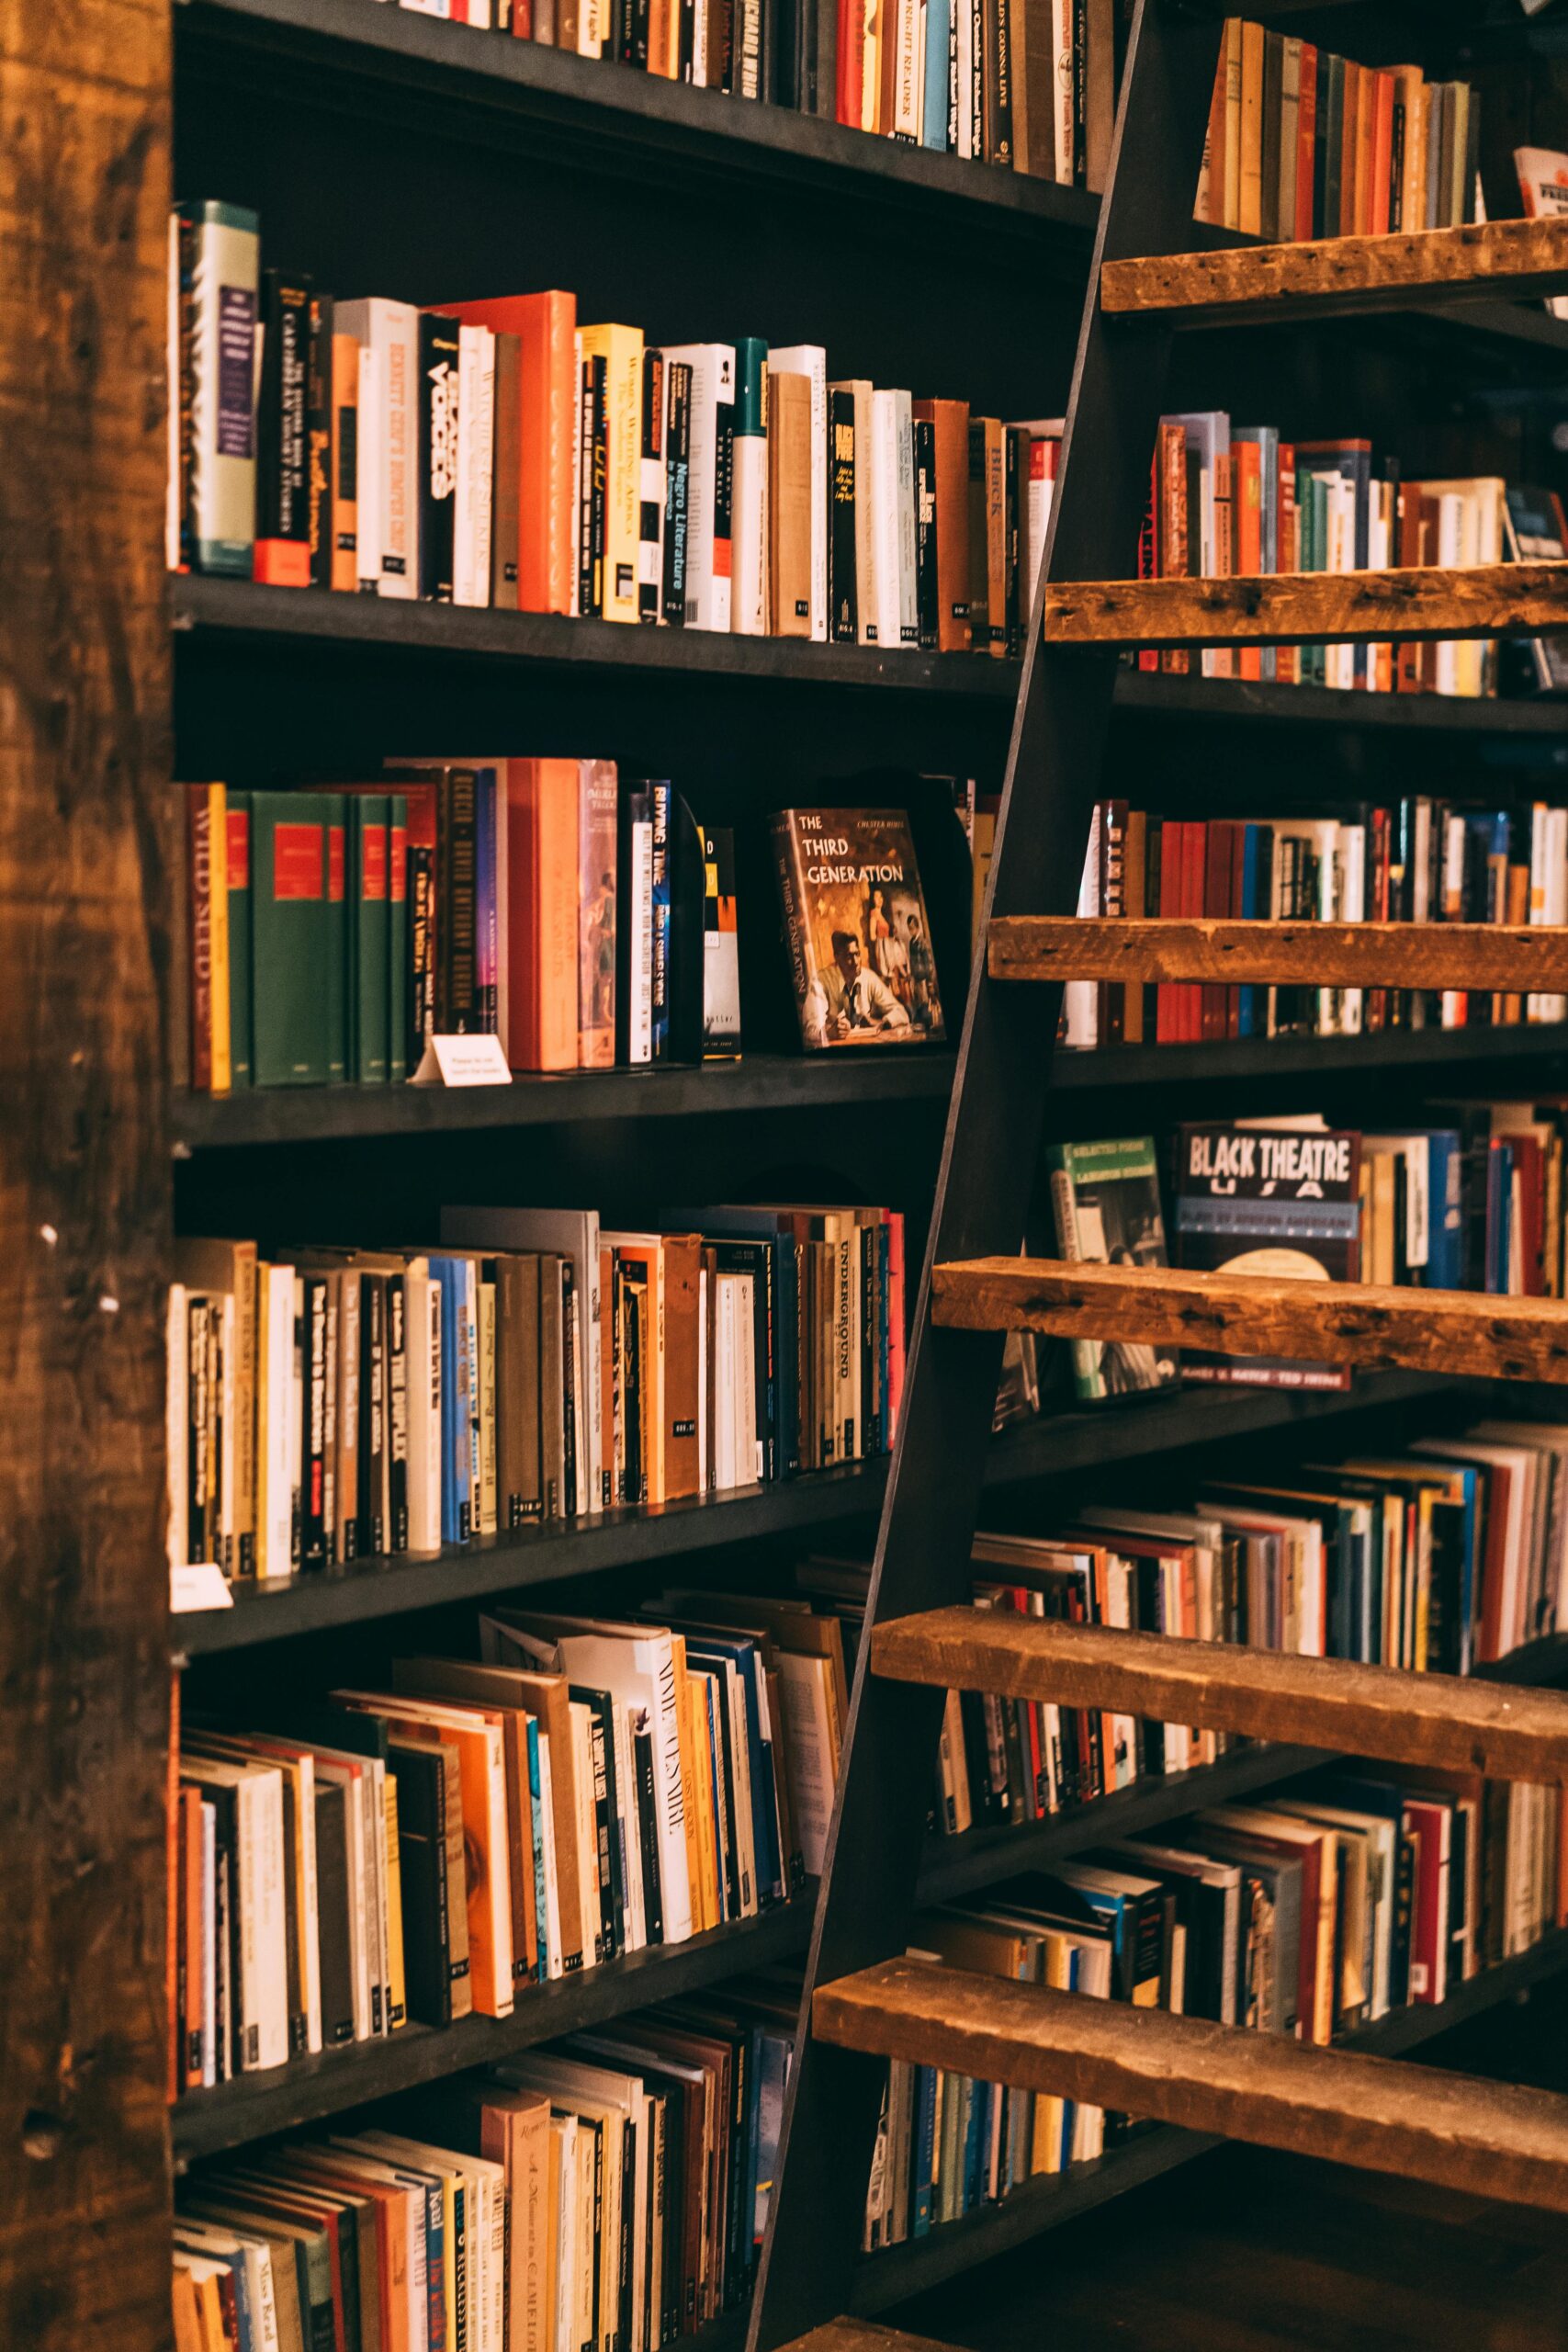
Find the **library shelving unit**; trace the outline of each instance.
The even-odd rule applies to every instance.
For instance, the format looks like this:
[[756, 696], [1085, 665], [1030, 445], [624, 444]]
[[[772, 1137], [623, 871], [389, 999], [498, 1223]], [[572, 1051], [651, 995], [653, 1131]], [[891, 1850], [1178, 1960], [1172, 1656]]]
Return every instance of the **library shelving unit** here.
[[[1109, 791], [1201, 808], [1337, 782], [1351, 797], [1395, 774], [1466, 773], [1505, 796], [1562, 758], [1561, 719], [1412, 706], [1117, 671], [1134, 649], [1529, 634], [1568, 620], [1568, 565], [1177, 582], [1127, 580], [1159, 414], [1211, 407], [1291, 419], [1293, 432], [1371, 431], [1419, 476], [1439, 450], [1490, 466], [1498, 415], [1510, 408], [1516, 468], [1559, 398], [1547, 385], [1497, 401], [1485, 384], [1554, 337], [1538, 320], [1512, 337], [1506, 297], [1568, 286], [1568, 229], [1512, 222], [1418, 236], [1262, 249], [1194, 231], [1190, 194], [1220, 42], [1219, 13], [1138, 0], [1061, 457], [913, 1341], [909, 1388], [886, 1496], [749, 2346], [850, 2352], [880, 2341], [864, 2320], [1174, 2165], [1225, 2135], [1525, 2203], [1568, 2211], [1568, 2099], [1393, 2063], [1438, 2032], [1568, 1966], [1563, 1931], [1463, 1984], [1451, 2006], [1398, 2011], [1329, 2050], [907, 1959], [914, 1907], [1073, 1849], [1078, 1816], [923, 1850], [928, 1763], [952, 1688], [1190, 1723], [1260, 1740], [1193, 1779], [1254, 1790], [1335, 1753], [1554, 1783], [1568, 1781], [1568, 1710], [1555, 1641], [1464, 1681], [973, 1610], [969, 1540], [989, 1510], [989, 1399], [1004, 1331], [1295, 1352], [1325, 1362], [1510, 1382], [1519, 1403], [1568, 1379], [1568, 1309], [1562, 1303], [1367, 1287], [1325, 1296], [1290, 1283], [1064, 1263], [1031, 1252], [1036, 1152], [1084, 1114], [1082, 1072], [1053, 1047], [1064, 981], [1122, 979], [1526, 988], [1530, 968], [1568, 975], [1568, 933], [1337, 926], [1079, 919], [1074, 905], [1093, 799]], [[860, 2255], [867, 2174], [886, 2064], [894, 2059], [1119, 2109], [1151, 2123], [1103, 2156], [868, 2259]], [[1335, 1047], [1314, 1043], [1281, 1068], [1266, 1053], [1201, 1060], [1205, 1100], [1279, 1107], [1355, 1100]], [[1380, 1039], [1364, 1065], [1384, 1107], [1403, 1083], [1480, 1092], [1535, 1063], [1474, 1075], [1506, 1047], [1495, 1034], [1483, 1064]], [[1355, 52], [1356, 8], [1258, 10]], [[1371, 40], [1443, 47], [1445, 15], [1384, 14]], [[1485, 296], [1468, 338], [1438, 306], [1466, 292]], [[1122, 1804], [1142, 1823], [1138, 1786], [1097, 1808], [1103, 1836]], [[1499, 760], [1488, 718], [1510, 732]]]
[[[977, 981], [963, 1047], [843, 1063], [792, 1051], [761, 820], [829, 782], [880, 796], [936, 775], [1001, 786], [1019, 706], [1011, 773], [1042, 822], [998, 866], [997, 911], [1067, 910], [1082, 831], [1062, 771], [1099, 778], [1100, 748], [1176, 808], [1267, 736], [1272, 773], [1528, 776], [1559, 730], [1545, 705], [1347, 695], [1121, 673], [1106, 655], [995, 660], [715, 638], [163, 575], [166, 218], [171, 189], [255, 206], [266, 254], [344, 296], [373, 291], [423, 302], [558, 283], [664, 340], [745, 332], [827, 344], [833, 368], [1017, 416], [1062, 412], [1101, 206], [1073, 191], [359, 0], [95, 0], [64, 13], [4, 0], [8, 164], [1, 253], [6, 694], [0, 700], [0, 959], [19, 1007], [0, 1045], [5, 1500], [0, 1966], [8, 2031], [0, 2172], [0, 2340], [44, 2352], [159, 2352], [167, 2343], [170, 2170], [745, 1968], [807, 1953], [810, 1897], [756, 1922], [536, 1990], [510, 2020], [400, 2036], [164, 2105], [164, 1802], [171, 1655], [192, 1704], [264, 1708], [270, 1692], [372, 1673], [400, 1637], [462, 1638], [479, 1599], [548, 1581], [610, 1602], [670, 1572], [765, 1581], [807, 1543], [863, 1539], [886, 1507], [881, 1617], [949, 1599], [983, 1476], [1005, 1504], [1194, 1447], [1274, 1443], [1348, 1412], [1391, 1429], [1445, 1410], [1454, 1385], [1423, 1366], [1367, 1371], [1348, 1396], [1156, 1396], [1099, 1415], [1060, 1407], [987, 1444], [995, 1357], [988, 1341], [922, 1324], [909, 1432], [892, 1482], [882, 1462], [660, 1512], [634, 1511], [238, 1593], [232, 1609], [169, 1620], [164, 1542], [164, 1296], [175, 1230], [402, 1238], [450, 1201], [595, 1202], [612, 1213], [794, 1187], [892, 1202], [926, 1234], [953, 1075], [963, 1073], [938, 1229], [944, 1261], [1015, 1246], [1024, 1227], [1052, 984]], [[386, 756], [476, 742], [615, 756], [627, 774], [671, 774], [740, 842], [746, 1057], [735, 1066], [528, 1079], [483, 1093], [347, 1090], [172, 1100], [164, 1081], [175, 992], [165, 841], [171, 776], [258, 784], [376, 773]], [[1059, 1063], [1047, 1114], [1062, 1133], [1207, 1099], [1280, 1107], [1306, 1075], [1350, 1104], [1465, 1081], [1550, 1084], [1568, 1074], [1568, 1035], [1526, 1030], [1105, 1052]], [[760, 2316], [769, 2343], [837, 2312], [872, 2311], [1192, 2151], [1201, 2135], [1166, 2130], [921, 2246], [856, 2265], [863, 2146], [852, 2094], [835, 2158], [809, 2183], [836, 2052], [804, 2050], [779, 2243], [820, 2222], [820, 2243]], [[1412, 381], [1442, 380], [1458, 424], [1509, 435], [1568, 352], [1568, 333], [1498, 288], [1461, 309], [1438, 289], [1403, 311], [1261, 339], [1290, 355], [1303, 429], [1401, 417]], [[924, 1699], [868, 1683], [836, 1850], [862, 1886], [828, 1894], [818, 1969], [838, 1976], [887, 1956], [863, 1909], [984, 1885], [989, 1873], [1174, 1815], [1197, 1800], [1191, 1775], [1022, 1832], [920, 1845], [923, 1775], [901, 1771], [903, 1808], [886, 1840], [874, 1812], [891, 1724], [922, 1736]], [[1112, 573], [1133, 541], [1169, 333], [1130, 330], [1162, 366], [1095, 412], [1110, 337], [1090, 328], [1051, 582]], [[1136, 37], [1146, 143], [1110, 210], [1111, 259], [1170, 250], [1196, 167], [1199, 64], [1160, 92], [1151, 19]], [[1265, 1785], [1317, 1751], [1296, 1740], [1230, 1754], [1201, 1783], [1213, 1796]], [[1464, 1990], [1460, 2007], [1515, 1990], [1558, 1956], [1553, 1945]], [[1169, 380], [1199, 387], [1198, 345], [1237, 352], [1219, 327], [1185, 342]], [[962, 995], [963, 945], [942, 967], [951, 1013]], [[1391, 2020], [1384, 2049], [1449, 2017]], [[739, 2311], [707, 2332], [715, 2347], [739, 2338]]]

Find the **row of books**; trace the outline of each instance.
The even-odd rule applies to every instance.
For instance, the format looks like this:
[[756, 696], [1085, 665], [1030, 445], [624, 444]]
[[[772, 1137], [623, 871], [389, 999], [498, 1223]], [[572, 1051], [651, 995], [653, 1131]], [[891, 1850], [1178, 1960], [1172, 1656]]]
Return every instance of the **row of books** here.
[[579, 324], [576, 295], [557, 289], [424, 309], [386, 298], [337, 301], [305, 277], [260, 266], [260, 221], [244, 209], [212, 201], [176, 209], [172, 241], [171, 379], [182, 388], [171, 417], [168, 559], [173, 567], [288, 585], [651, 624], [910, 649], [1019, 653], [1061, 425], [971, 417], [967, 402], [829, 378], [822, 346], [771, 347], [760, 338], [652, 347], [639, 326]]
[[[185, 786], [174, 844], [184, 988], [174, 1052], [175, 1082], [218, 1095], [253, 1086], [384, 1085], [416, 1077], [436, 1036], [495, 1034], [510, 1069], [547, 1071], [735, 1058], [742, 1039], [735, 835], [701, 826], [671, 781], [622, 781], [607, 760], [506, 758], [396, 763], [383, 792], [371, 785], [235, 792], [220, 784]], [[780, 810], [769, 820], [773, 865], [803, 1046], [940, 1042], [945, 1033], [931, 928], [908, 814], [898, 809]]]
[[409, 2020], [441, 2028], [470, 2014], [505, 2018], [536, 1984], [758, 1915], [799, 1893], [825, 1842], [843, 1669], [823, 1628], [801, 1612], [677, 1591], [627, 1622], [500, 1610], [480, 1621], [481, 1665], [431, 1656], [394, 1660], [388, 1685], [298, 1703], [265, 1731], [191, 1723], [178, 1735], [169, 1828], [172, 2094], [176, 2095], [398, 2031]]
[[340, 2352], [504, 2352], [505, 2346], [574, 2352], [585, 2346], [654, 2352], [742, 2304], [750, 2285], [766, 2221], [798, 1994], [788, 1980], [765, 1974], [618, 2019], [409, 2098], [374, 2129], [288, 2143], [201, 2168], [181, 2182], [173, 2228], [175, 2352], [267, 2352], [278, 2345]]
[[537, 1522], [731, 1490], [889, 1453], [897, 1424], [905, 1356], [906, 1282], [902, 1213], [877, 1208], [764, 1206], [705, 1209], [681, 1230], [611, 1231], [592, 1210], [447, 1209], [440, 1250], [298, 1249], [285, 1261], [242, 1239], [181, 1238], [169, 1297], [167, 1427], [170, 1563], [212, 1562], [230, 1578], [273, 1578], [367, 1557], [424, 1553]]
[[1273, 243], [1454, 227], [1477, 219], [1480, 92], [1467, 82], [1430, 82], [1418, 65], [1368, 66], [1244, 18], [1226, 19], [1204, 150], [1196, 209], [1197, 218]]
[[[1119, 798], [1095, 805], [1078, 910], [1088, 916], [1562, 925], [1568, 921], [1568, 809], [1543, 799], [1486, 808], [1416, 793], [1387, 804], [1364, 799], [1257, 818], [1177, 820], [1144, 811]], [[1063, 1041], [1074, 1049], [1124, 1043], [1212, 1042], [1230, 1037], [1357, 1035], [1386, 1029], [1558, 1023], [1568, 1017], [1568, 1001], [1557, 994], [1168, 983], [1139, 985], [1074, 982], [1066, 990]]]
[[1003, 0], [988, 8], [976, 0], [837, 0], [836, 109], [839, 122], [920, 146], [1017, 170], [1062, 185], [1098, 191], [1105, 187], [1125, 26], [1114, 0]]
[[[1402, 481], [1397, 458], [1374, 459], [1372, 442], [1356, 438], [1292, 442], [1274, 424], [1235, 426], [1226, 412], [1214, 410], [1165, 417], [1159, 425], [1137, 566], [1138, 578], [1209, 578], [1495, 564], [1522, 556], [1562, 557], [1561, 512], [1548, 492], [1510, 488], [1499, 476]], [[1383, 692], [1426, 691], [1471, 698], [1497, 693], [1499, 661], [1495, 639], [1424, 642], [1140, 651], [1140, 670]], [[1540, 689], [1562, 686], [1565, 673], [1547, 643], [1532, 640], [1531, 678]]]
[[[1450, 1103], [1440, 1125], [1412, 1122], [1383, 1133], [1332, 1128], [1316, 1114], [1292, 1121], [1245, 1120], [1181, 1125], [1163, 1153], [1150, 1136], [1052, 1146], [1048, 1155], [1056, 1248], [1066, 1260], [1155, 1268], [1170, 1262], [1161, 1197], [1161, 1157], [1170, 1170], [1175, 1264], [1195, 1272], [1256, 1272], [1260, 1251], [1272, 1277], [1353, 1283], [1379, 1281], [1430, 1289], [1550, 1297], [1565, 1295], [1562, 1174], [1566, 1107], [1557, 1097], [1548, 1102]], [[1350, 1374], [1337, 1367], [1132, 1347], [1122, 1342], [1071, 1341], [1077, 1394], [1088, 1399], [1173, 1383], [1347, 1389]]]
[[[975, 1901], [922, 1914], [911, 1927], [910, 1955], [981, 1975], [1043, 1984], [1323, 2044], [1408, 2007], [1438, 2007], [1463, 1984], [1568, 1922], [1568, 1870], [1560, 1792], [1435, 1771], [1396, 1778], [1372, 1765], [1334, 1770], [1280, 1796], [1210, 1808], [1147, 1838], [1118, 1840], [1051, 1873], [1024, 1874]], [[1093, 2159], [1137, 2129], [1136, 2118], [897, 2061], [889, 2068], [863, 2233], [868, 2251], [908, 2241], [1010, 2194], [1029, 2179]]]

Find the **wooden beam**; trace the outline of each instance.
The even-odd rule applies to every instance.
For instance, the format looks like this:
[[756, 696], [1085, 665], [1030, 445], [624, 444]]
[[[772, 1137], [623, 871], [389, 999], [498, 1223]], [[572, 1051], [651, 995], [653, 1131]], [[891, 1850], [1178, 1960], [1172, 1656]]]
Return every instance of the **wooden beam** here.
[[1088, 979], [1127, 982], [1209, 981], [1264, 985], [1568, 992], [1568, 928], [1455, 923], [1323, 922], [1018, 916], [993, 921], [987, 935], [988, 968], [992, 978], [1047, 982]]
[[1100, 309], [1110, 315], [1171, 315], [1173, 324], [1201, 326], [1282, 316], [1325, 316], [1387, 311], [1466, 298], [1535, 297], [1568, 290], [1568, 219], [1557, 216], [1537, 220], [1511, 219], [1451, 228], [1242, 247], [1107, 262], [1100, 274]]
[[1568, 1781], [1568, 1693], [1315, 1657], [953, 1607], [887, 1622], [872, 1634], [872, 1670], [887, 1679], [1130, 1714], [1421, 1768], [1435, 1767], [1544, 1784]]
[[853, 2318], [840, 2318], [816, 2328], [783, 2348], [783, 2352], [953, 2352], [954, 2348], [899, 2329]]
[[1380, 1370], [1396, 1369], [1539, 1382], [1568, 1383], [1568, 1304], [1538, 1298], [1246, 1276], [1158, 1268], [1111, 1266], [1017, 1258], [993, 1258], [936, 1265], [932, 1276], [932, 1318], [945, 1328], [970, 1330], [1025, 1329], [1062, 1336], [1193, 1348], [1225, 1355], [1281, 1357]]
[[6, 2020], [5, 2099], [0, 2114], [0, 2343], [39, 2352], [165, 2352], [171, 2327], [164, 1917], [168, 1631], [164, 1482], [164, 1340], [170, 1178], [164, 1098], [167, 959], [159, 821], [169, 797], [167, 637], [163, 571], [170, 15], [165, 0], [0, 0], [6, 133], [0, 152], [0, 409], [5, 420], [1, 480], [0, 958], [18, 1010], [0, 1029], [0, 1491], [6, 1496], [0, 1583], [0, 1981]]
[[813, 2005], [813, 2033], [838, 2047], [924, 2064], [1325, 2160], [1568, 2214], [1568, 2098], [1401, 2062], [1314, 2046], [1287, 2038], [906, 1960], [893, 1960], [817, 1989]]
[[1122, 649], [1464, 639], [1529, 635], [1568, 628], [1568, 562], [1535, 562], [1451, 570], [1427, 568], [1348, 573], [1310, 573], [1214, 579], [1056, 582], [1045, 590], [1044, 630], [1048, 644]]

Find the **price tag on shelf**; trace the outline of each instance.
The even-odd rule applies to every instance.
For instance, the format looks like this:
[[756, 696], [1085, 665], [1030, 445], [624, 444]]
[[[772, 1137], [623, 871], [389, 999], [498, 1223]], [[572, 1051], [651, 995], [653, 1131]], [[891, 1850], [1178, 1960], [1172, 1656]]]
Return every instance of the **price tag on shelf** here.
[[511, 1084], [513, 1077], [498, 1035], [491, 1035], [433, 1036], [412, 1082], [421, 1085], [440, 1085], [451, 1088]]
[[211, 1562], [171, 1566], [170, 1609], [175, 1614], [233, 1607], [232, 1592], [220, 1567]]

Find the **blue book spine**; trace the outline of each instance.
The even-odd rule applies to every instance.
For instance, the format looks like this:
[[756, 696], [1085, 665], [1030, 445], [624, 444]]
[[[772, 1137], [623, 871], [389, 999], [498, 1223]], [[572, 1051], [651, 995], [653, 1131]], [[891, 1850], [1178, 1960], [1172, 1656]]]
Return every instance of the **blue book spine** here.
[[925, 74], [923, 93], [921, 144], [928, 149], [944, 153], [948, 146], [950, 77], [949, 49], [949, 25], [953, 0], [925, 0]]
[[916, 2070], [913, 2160], [911, 2234], [918, 2238], [929, 2233], [932, 2224], [932, 2177], [935, 2144], [936, 2071], [923, 2065]]
[[1462, 1286], [1463, 1221], [1461, 1194], [1461, 1150], [1458, 1131], [1429, 1131], [1428, 1136], [1428, 1286], [1451, 1290]]
[[540, 1778], [539, 1736], [537, 1722], [530, 1716], [527, 1725], [527, 1762], [534, 1863], [535, 1905], [537, 1955], [536, 1976], [542, 1982], [548, 1974], [547, 1893], [546, 1877], [545, 1832]]
[[260, 2332], [257, 2316], [252, 2303], [247, 2265], [243, 2254], [231, 2260], [230, 2265], [234, 2294], [238, 2352], [262, 2352]]
[[[1060, 2154], [1060, 2168], [1065, 2171], [1071, 2161], [1076, 2125], [1076, 2102], [1064, 2098], [1062, 2104]], [[1082, 1952], [1075, 1947], [1068, 1953], [1068, 1982], [1066, 1989], [1076, 1993], [1080, 1990]]]
[[967, 2086], [967, 2100], [962, 2168], [962, 2212], [972, 2211], [979, 2201], [978, 2182], [980, 2131], [984, 2106], [984, 2086], [973, 2079]]

